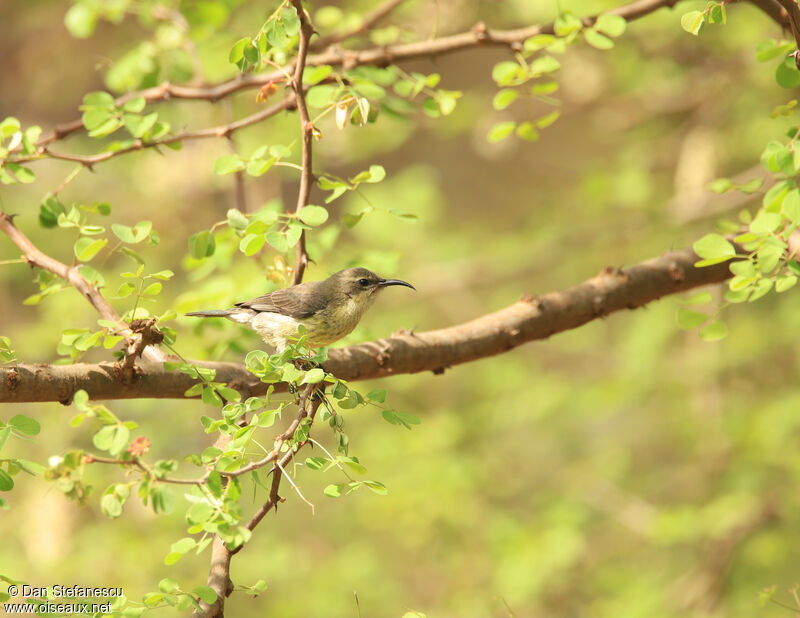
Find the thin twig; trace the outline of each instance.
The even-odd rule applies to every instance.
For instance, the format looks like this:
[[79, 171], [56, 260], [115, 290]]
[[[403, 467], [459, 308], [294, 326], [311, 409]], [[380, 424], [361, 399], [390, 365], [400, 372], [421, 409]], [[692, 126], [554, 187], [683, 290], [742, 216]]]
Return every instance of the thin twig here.
[[351, 38], [365, 33], [372, 29], [375, 25], [387, 16], [405, 0], [388, 0], [363, 17], [359, 25], [341, 33], [331, 35], [317, 39], [309, 48], [313, 51], [322, 50], [332, 45], [342, 42]]
[[[470, 48], [485, 46], [496, 46], [517, 49], [524, 40], [534, 35], [554, 32], [554, 24], [539, 24], [511, 30], [492, 30], [481, 23], [476, 25], [468, 31], [434, 39], [358, 50], [329, 49], [322, 53], [306, 56], [304, 66], [333, 65], [349, 69], [364, 65], [395, 63], [409, 59], [432, 58]], [[181, 86], [166, 82], [158, 86], [128, 93], [116, 99], [116, 104], [121, 105], [134, 98], [142, 97], [149, 103], [174, 99], [202, 100], [214, 102], [242, 90], [260, 88], [269, 82], [284, 79], [286, 72], [294, 72], [300, 56], [285, 68], [265, 73], [256, 73], [241, 75], [219, 83], [196, 86]], [[661, 8], [674, 6], [677, 0], [637, 0], [607, 13], [623, 16], [627, 21], [636, 20]], [[81, 119], [57, 127], [37, 141], [37, 147], [43, 147], [84, 128]], [[590, 26], [597, 20], [597, 15], [582, 18], [584, 26]]]
[[[120, 316], [103, 296], [97, 287], [88, 282], [81, 274], [77, 266], [69, 266], [45, 254], [34, 245], [14, 224], [12, 215], [0, 212], [0, 231], [4, 232], [20, 249], [26, 262], [32, 266], [44, 269], [57, 275], [78, 290], [104, 319], [113, 322], [118, 325], [121, 334], [129, 340], [136, 336]], [[143, 352], [143, 356], [155, 361], [163, 362], [167, 357], [157, 348], [149, 345]]]
[[149, 141], [136, 140], [131, 146], [117, 150], [104, 152], [93, 155], [80, 155], [67, 153], [55, 152], [49, 149], [46, 144], [40, 146], [37, 150], [37, 154], [11, 158], [12, 162], [21, 163], [37, 161], [47, 158], [51, 158], [78, 162], [89, 168], [96, 164], [133, 151], [159, 147], [178, 142], [197, 139], [228, 137], [238, 130], [257, 123], [275, 115], [281, 111], [293, 107], [295, 99], [292, 95], [282, 101], [237, 121], [215, 127], [194, 131], [183, 131], [157, 140]]
[[[301, 175], [296, 210], [296, 214], [307, 205], [314, 178], [312, 164], [312, 143], [315, 130], [309, 116], [302, 79], [307, 57], [310, 39], [315, 32], [302, 6], [302, 0], [292, 0], [300, 21], [300, 28], [298, 52], [292, 80], [292, 86], [295, 93], [296, 106], [300, 119], [302, 138]], [[308, 263], [308, 257], [304, 229], [296, 246], [296, 257], [292, 285], [297, 285], [302, 281], [303, 275]]]
[[279, 461], [275, 463], [280, 470], [282, 474], [286, 479], [292, 486], [303, 501], [310, 506], [313, 514], [315, 514], [315, 508], [314, 504], [309, 501], [302, 493], [299, 488], [291, 477], [286, 471]]

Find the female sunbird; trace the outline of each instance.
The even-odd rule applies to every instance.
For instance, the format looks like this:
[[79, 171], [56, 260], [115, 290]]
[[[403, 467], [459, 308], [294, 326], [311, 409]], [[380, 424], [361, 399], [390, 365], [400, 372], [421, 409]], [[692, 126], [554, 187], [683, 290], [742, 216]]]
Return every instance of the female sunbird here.
[[272, 292], [248, 301], [237, 303], [232, 309], [191, 312], [186, 316], [209, 317], [224, 317], [232, 321], [247, 325], [258, 333], [266, 343], [274, 347], [281, 353], [289, 341], [299, 339], [299, 325], [305, 326], [306, 345], [313, 348], [327, 345], [341, 339], [353, 330], [380, 290], [388, 286], [399, 285], [415, 289], [410, 283], [397, 279], [385, 279], [364, 268], [351, 268], [337, 272], [325, 280], [305, 283]]

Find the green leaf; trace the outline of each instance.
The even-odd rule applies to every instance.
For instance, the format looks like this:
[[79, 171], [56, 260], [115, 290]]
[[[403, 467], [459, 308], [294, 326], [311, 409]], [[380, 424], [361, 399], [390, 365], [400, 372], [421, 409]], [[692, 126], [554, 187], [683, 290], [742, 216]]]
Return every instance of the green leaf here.
[[685, 31], [696, 36], [699, 34], [703, 24], [703, 12], [694, 10], [683, 14], [680, 20], [681, 26]]
[[796, 275], [788, 275], [786, 276], [778, 277], [775, 282], [775, 290], [779, 293], [784, 292], [790, 289], [796, 285], [798, 278]]
[[540, 136], [538, 132], [534, 126], [530, 121], [523, 121], [517, 128], [516, 133], [518, 137], [527, 141], [533, 142], [538, 140]]
[[331, 65], [321, 65], [311, 68], [307, 66], [303, 79], [303, 83], [310, 85], [315, 85], [330, 75], [333, 70]]
[[172, 553], [173, 552], [180, 554], [184, 554], [192, 550], [196, 546], [196, 542], [193, 538], [189, 537], [185, 537], [172, 544], [170, 549]]
[[323, 468], [330, 461], [323, 457], [310, 457], [305, 459], [305, 464], [309, 469], [314, 470], [319, 470]]
[[556, 110], [536, 120], [536, 125], [539, 129], [543, 129], [551, 125], [560, 117], [561, 113], [560, 111]]
[[289, 245], [285, 234], [273, 230], [269, 230], [266, 235], [266, 241], [280, 253], [284, 253], [288, 251]]
[[251, 256], [257, 254], [263, 247], [266, 241], [264, 234], [248, 234], [242, 238], [239, 244], [239, 249], [247, 256]]
[[505, 109], [515, 101], [519, 96], [519, 91], [512, 89], [502, 89], [497, 92], [493, 99], [493, 105], [494, 109], [499, 110]]
[[98, 449], [109, 452], [113, 455], [120, 454], [128, 443], [130, 433], [128, 428], [123, 425], [106, 425], [97, 432], [93, 437], [93, 443]]
[[192, 592], [196, 593], [200, 599], [207, 604], [213, 604], [217, 599], [217, 593], [211, 588], [207, 586], [198, 586], [194, 588], [193, 587]]
[[793, 45], [785, 42], [781, 42], [774, 39], [759, 42], [756, 47], [756, 57], [759, 62], [766, 62], [775, 58], [786, 55], [793, 49]]
[[117, 293], [118, 298], [124, 298], [131, 295], [136, 289], [135, 285], [130, 282], [125, 282], [118, 288]]
[[611, 37], [618, 37], [625, 33], [627, 24], [625, 18], [619, 15], [607, 14], [603, 14], [598, 17], [594, 27], [601, 32]]
[[158, 584], [159, 591], [166, 593], [170, 593], [179, 590], [179, 585], [176, 581], [169, 578], [165, 578], [160, 580]]
[[245, 169], [247, 164], [237, 155], [233, 154], [229, 154], [217, 158], [214, 164], [214, 171], [216, 174], [223, 175], [231, 174]]
[[131, 244], [136, 244], [136, 237], [132, 227], [114, 223], [116, 224], [112, 224], [112, 231], [118, 238], [124, 242]]
[[79, 260], [84, 262], [89, 261], [96, 256], [98, 252], [104, 248], [108, 244], [108, 239], [94, 239], [87, 237], [81, 237], [76, 242], [73, 248], [76, 256]]
[[238, 231], [246, 229], [249, 224], [249, 221], [245, 215], [237, 209], [232, 208], [227, 211], [227, 221], [229, 226]]
[[320, 368], [313, 368], [305, 373], [305, 375], [302, 380], [300, 384], [314, 384], [322, 382], [325, 376], [324, 370]]
[[83, 39], [88, 38], [94, 33], [98, 18], [98, 9], [95, 5], [84, 2], [77, 2], [68, 9], [64, 17], [64, 24], [71, 35], [76, 38]]
[[771, 234], [781, 225], [781, 218], [780, 214], [773, 212], [767, 212], [761, 211], [750, 224], [750, 231], [759, 235], [766, 235]]
[[560, 37], [565, 37], [580, 30], [583, 26], [583, 25], [580, 19], [571, 13], [567, 12], [558, 15], [554, 23], [555, 34]]
[[123, 508], [122, 502], [119, 499], [114, 493], [110, 493], [103, 496], [101, 500], [101, 512], [107, 517], [113, 519], [118, 517], [122, 514]]
[[243, 59], [244, 53], [245, 48], [251, 45], [251, 38], [241, 38], [234, 44], [229, 53], [229, 61], [234, 64], [238, 63], [239, 61]]
[[[324, 494], [330, 497], [341, 497], [342, 493], [346, 486], [346, 484], [332, 484], [325, 487], [323, 491]], [[12, 482], [12, 488], [13, 486], [13, 480]], [[2, 490], [1, 486], [0, 490]]]
[[298, 213], [299, 219], [308, 225], [313, 226], [317, 226], [321, 225], [327, 221], [329, 216], [328, 210], [323, 207], [313, 205], [309, 205], [302, 208]]
[[524, 69], [519, 63], [510, 61], [503, 61], [496, 64], [492, 71], [492, 78], [498, 85], [503, 86], [510, 85], [524, 75]]
[[707, 304], [711, 302], [713, 298], [710, 292], [698, 292], [680, 301], [684, 304], [688, 306], [697, 306]]
[[146, 287], [142, 292], [142, 296], [157, 296], [161, 292], [162, 288], [162, 283], [158, 282], [154, 282]]
[[604, 50], [614, 48], [614, 41], [610, 38], [593, 29], [585, 29], [583, 33], [584, 38], [588, 44], [597, 49]]
[[4, 470], [0, 469], [0, 491], [11, 491], [14, 486], [14, 481], [12, 477]]
[[533, 52], [538, 51], [552, 44], [557, 38], [551, 34], [538, 34], [526, 39], [523, 44], [524, 51]]
[[386, 389], [374, 389], [367, 394], [367, 399], [379, 403], [384, 403], [387, 395]]
[[793, 89], [800, 86], [800, 73], [792, 57], [787, 57], [777, 66], [775, 76], [776, 81], [782, 88]]
[[716, 341], [725, 338], [728, 334], [728, 328], [724, 323], [718, 320], [714, 320], [713, 322], [700, 331], [699, 336], [706, 341]]
[[735, 247], [726, 239], [722, 235], [712, 233], [705, 236], [694, 243], [693, 248], [696, 254], [704, 260], [694, 265], [698, 266], [704, 266], [726, 261], [736, 255]]
[[512, 121], [506, 121], [495, 124], [490, 130], [487, 137], [488, 141], [495, 143], [504, 140], [513, 132], [516, 127], [516, 123]]
[[532, 76], [538, 76], [555, 72], [560, 68], [561, 64], [557, 59], [549, 55], [545, 55], [537, 58], [532, 61], [529, 69]]
[[377, 481], [368, 480], [363, 482], [370, 490], [379, 495], [388, 495], [388, 489], [384, 484]]
[[713, 181], [709, 186], [710, 190], [714, 192], [720, 194], [724, 193], [734, 188], [735, 184], [731, 180], [727, 178], [720, 178]]
[[249, 175], [256, 177], [261, 176], [269, 170], [276, 161], [276, 157], [271, 157], [267, 159], [253, 158], [248, 162], [246, 170]]
[[677, 313], [677, 323], [679, 327], [685, 330], [691, 330], [698, 327], [709, 319], [709, 316], [704, 313], [680, 308]]
[[22, 434], [31, 436], [38, 435], [41, 429], [40, 425], [34, 418], [19, 414], [12, 417], [8, 422], [8, 427]]
[[191, 236], [189, 240], [189, 250], [191, 255], [196, 259], [200, 259], [212, 256], [215, 251], [216, 245], [214, 237], [209, 231], [201, 231]]

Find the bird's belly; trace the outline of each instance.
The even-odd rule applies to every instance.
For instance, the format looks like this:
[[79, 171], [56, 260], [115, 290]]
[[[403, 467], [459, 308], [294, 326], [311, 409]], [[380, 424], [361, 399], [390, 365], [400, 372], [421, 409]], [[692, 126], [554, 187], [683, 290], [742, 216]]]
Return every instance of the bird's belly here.
[[260, 335], [265, 342], [281, 351], [286, 345], [288, 340], [299, 338], [299, 326], [304, 325], [306, 334], [306, 344], [310, 347], [316, 347], [332, 343], [350, 333], [359, 321], [342, 316], [342, 319], [331, 319], [327, 316], [316, 315], [299, 320], [281, 314], [266, 312], [262, 312], [255, 316], [250, 323], [251, 327]]

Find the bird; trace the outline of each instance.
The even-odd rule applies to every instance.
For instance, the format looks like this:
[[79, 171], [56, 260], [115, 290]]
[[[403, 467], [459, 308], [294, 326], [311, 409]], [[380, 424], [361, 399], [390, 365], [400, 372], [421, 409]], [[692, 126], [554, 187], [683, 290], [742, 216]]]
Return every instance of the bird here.
[[237, 303], [231, 309], [197, 311], [184, 314], [193, 317], [223, 317], [234, 322], [248, 326], [261, 336], [265, 343], [275, 348], [278, 353], [283, 352], [289, 343], [299, 339], [301, 325], [305, 328], [306, 344], [310, 349], [326, 346], [346, 336], [356, 327], [364, 313], [374, 301], [379, 291], [390, 286], [404, 286], [416, 290], [410, 283], [397, 279], [384, 279], [365, 268], [357, 267], [339, 271], [324, 280], [304, 283], [271, 292], [248, 301]]

